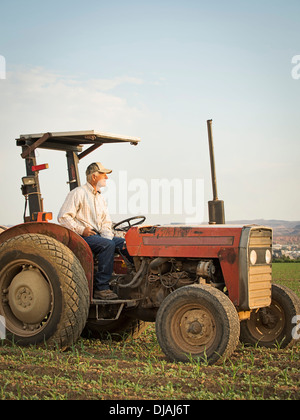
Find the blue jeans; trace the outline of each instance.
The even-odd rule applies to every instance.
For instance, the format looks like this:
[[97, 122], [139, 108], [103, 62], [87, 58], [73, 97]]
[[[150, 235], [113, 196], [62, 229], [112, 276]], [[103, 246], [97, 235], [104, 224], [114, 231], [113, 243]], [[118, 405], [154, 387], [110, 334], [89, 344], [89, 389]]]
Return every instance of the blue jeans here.
[[112, 240], [102, 237], [98, 234], [86, 237], [83, 237], [90, 247], [93, 253], [98, 256], [98, 271], [95, 276], [94, 282], [94, 286], [95, 290], [100, 290], [100, 291], [109, 289], [109, 282], [111, 278], [113, 272], [114, 260], [114, 255], [116, 250], [123, 256], [125, 256], [132, 263], [132, 259], [129, 255], [127, 250], [123, 249], [125, 238], [115, 237]]

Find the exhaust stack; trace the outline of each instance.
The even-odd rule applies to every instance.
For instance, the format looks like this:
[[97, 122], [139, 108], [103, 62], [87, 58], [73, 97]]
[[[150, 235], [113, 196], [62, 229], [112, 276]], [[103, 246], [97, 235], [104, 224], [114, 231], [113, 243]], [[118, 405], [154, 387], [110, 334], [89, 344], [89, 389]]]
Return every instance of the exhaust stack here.
[[217, 186], [215, 166], [214, 153], [213, 139], [212, 132], [212, 120], [207, 120], [209, 147], [210, 154], [211, 170], [212, 185], [213, 193], [213, 200], [208, 202], [209, 218], [209, 224], [225, 224], [224, 201], [218, 199]]

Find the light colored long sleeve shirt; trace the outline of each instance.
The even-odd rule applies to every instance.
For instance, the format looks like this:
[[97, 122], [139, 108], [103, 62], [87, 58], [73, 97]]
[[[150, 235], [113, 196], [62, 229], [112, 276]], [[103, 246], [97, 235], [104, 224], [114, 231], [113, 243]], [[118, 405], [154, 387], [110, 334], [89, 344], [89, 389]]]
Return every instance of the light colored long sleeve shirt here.
[[101, 236], [109, 239], [113, 239], [112, 222], [108, 211], [107, 204], [101, 193], [95, 193], [94, 189], [88, 182], [84, 185], [76, 188], [69, 193], [58, 215], [58, 222], [62, 225], [77, 233], [77, 234], [82, 235], [85, 228], [88, 227], [97, 231]]

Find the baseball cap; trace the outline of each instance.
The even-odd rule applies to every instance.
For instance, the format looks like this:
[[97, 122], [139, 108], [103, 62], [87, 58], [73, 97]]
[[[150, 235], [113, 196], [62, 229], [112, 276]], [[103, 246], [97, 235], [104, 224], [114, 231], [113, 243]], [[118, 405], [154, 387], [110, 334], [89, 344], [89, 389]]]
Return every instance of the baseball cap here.
[[86, 176], [87, 176], [96, 172], [105, 173], [107, 174], [112, 172], [112, 170], [110, 169], [105, 168], [102, 164], [103, 163], [98, 162], [94, 162], [87, 167], [86, 172]]

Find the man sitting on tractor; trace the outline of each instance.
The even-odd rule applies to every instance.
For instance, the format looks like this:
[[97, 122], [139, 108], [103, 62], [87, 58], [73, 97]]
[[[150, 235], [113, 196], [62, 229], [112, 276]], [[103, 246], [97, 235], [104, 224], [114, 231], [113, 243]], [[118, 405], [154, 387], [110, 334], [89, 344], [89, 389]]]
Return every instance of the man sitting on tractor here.
[[116, 249], [123, 257], [131, 262], [131, 258], [128, 253], [125, 247], [125, 239], [120, 237], [115, 237], [112, 230], [112, 222], [108, 210], [107, 205], [101, 193], [101, 188], [106, 186], [107, 175], [113, 171], [105, 168], [100, 162], [96, 162], [89, 165], [86, 170], [86, 174], [87, 184], [76, 188], [69, 193], [58, 215], [58, 220], [60, 224], [74, 231], [83, 237], [90, 247], [93, 253], [98, 256], [98, 271], [95, 276], [94, 283], [94, 298], [110, 300], [118, 299], [118, 296], [110, 289], [109, 284], [112, 275], [114, 262], [114, 254]]

